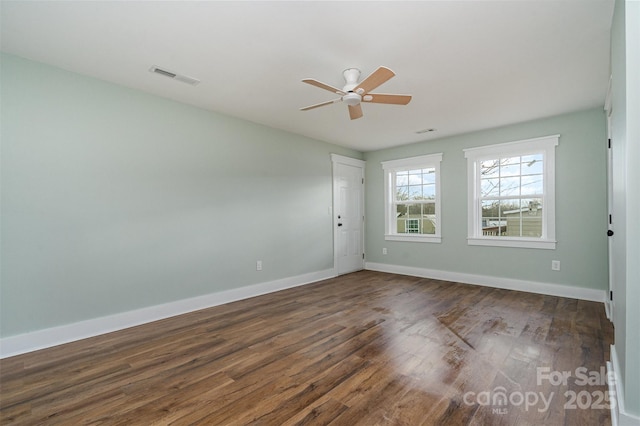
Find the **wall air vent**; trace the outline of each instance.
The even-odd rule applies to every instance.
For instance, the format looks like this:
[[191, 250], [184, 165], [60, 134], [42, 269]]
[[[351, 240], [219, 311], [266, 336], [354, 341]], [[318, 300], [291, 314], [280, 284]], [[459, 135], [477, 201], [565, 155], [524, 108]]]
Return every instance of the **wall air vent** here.
[[154, 65], [149, 70], [150, 72], [164, 76], [194, 86], [200, 83], [200, 80], [190, 77], [172, 72], [165, 69], [160, 68]]

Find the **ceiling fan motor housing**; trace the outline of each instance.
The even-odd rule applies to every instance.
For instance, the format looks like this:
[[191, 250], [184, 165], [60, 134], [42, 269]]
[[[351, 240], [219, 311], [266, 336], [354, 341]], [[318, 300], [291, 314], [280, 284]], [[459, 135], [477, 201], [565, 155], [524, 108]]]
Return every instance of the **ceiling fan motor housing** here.
[[343, 71], [343, 76], [346, 83], [343, 89], [344, 92], [351, 92], [358, 85], [358, 81], [360, 77], [361, 73], [359, 69], [354, 68], [350, 68]]

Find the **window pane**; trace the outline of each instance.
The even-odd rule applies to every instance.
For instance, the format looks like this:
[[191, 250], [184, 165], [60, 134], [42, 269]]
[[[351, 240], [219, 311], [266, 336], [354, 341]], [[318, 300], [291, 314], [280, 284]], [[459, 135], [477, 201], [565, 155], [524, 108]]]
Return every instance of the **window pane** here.
[[422, 204], [408, 204], [407, 207], [407, 218], [420, 218], [422, 213]]
[[516, 176], [520, 175], [520, 164], [511, 164], [509, 165], [504, 165], [500, 167], [500, 176], [503, 177], [512, 176]]
[[400, 201], [407, 200], [408, 200], [408, 188], [407, 186], [403, 186], [401, 187], [397, 187], [396, 190], [396, 200]]
[[519, 215], [521, 211], [521, 200], [502, 200], [500, 203], [500, 213], [501, 217], [512, 215]]
[[500, 159], [500, 162], [501, 166], [514, 165], [516, 165], [520, 163], [521, 161], [521, 157], [519, 156], [515, 156], [517, 157], [513, 157]]
[[435, 215], [435, 203], [427, 203], [423, 204], [423, 214], [426, 215]]
[[421, 184], [422, 182], [422, 170], [411, 170], [407, 173], [409, 173], [409, 183], [410, 185], [414, 185]]
[[511, 196], [520, 194], [520, 177], [510, 177], [506, 178], [500, 178], [500, 196]]
[[521, 199], [522, 213], [521, 218], [522, 222], [521, 227], [521, 232], [523, 237], [542, 237], [542, 199], [536, 198], [531, 199]]
[[499, 179], [495, 178], [489, 179], [481, 179], [481, 197], [494, 196], [499, 196]]
[[422, 186], [420, 185], [413, 185], [408, 187], [409, 189], [409, 199], [412, 200], [421, 200], [422, 198]]
[[433, 216], [427, 216], [422, 219], [421, 224], [421, 233], [424, 234], [435, 234], [437, 223], [436, 225], [436, 220], [435, 215], [431, 215]]
[[543, 194], [543, 175], [530, 175], [528, 176], [523, 176], [521, 186], [521, 194], [524, 195]]
[[426, 199], [431, 199], [431, 200], [435, 199], [436, 194], [435, 185], [424, 185], [423, 188], [423, 198]]
[[506, 220], [506, 236], [518, 237], [522, 237], [521, 230], [521, 222], [522, 210], [520, 201], [508, 200], [510, 201], [503, 201], [501, 204], [501, 211]]
[[525, 209], [524, 214], [528, 214], [530, 216], [542, 216], [542, 198], [532, 198], [530, 199], [522, 199], [521, 206]]
[[537, 174], [543, 174], [543, 154], [537, 154], [535, 155], [522, 156], [522, 175]]
[[523, 237], [542, 237], [542, 199], [521, 199], [517, 204], [513, 201], [503, 201], [501, 204], [501, 212], [506, 220], [506, 236]]
[[499, 202], [494, 200], [484, 200], [481, 204], [482, 213], [481, 222], [483, 235], [488, 236], [501, 236], [506, 229], [506, 222], [503, 221], [500, 215]]
[[489, 160], [481, 162], [481, 175], [484, 179], [484, 177], [498, 177], [499, 169], [499, 159]]
[[423, 204], [404, 204], [396, 206], [396, 219], [397, 233], [402, 234], [409, 234], [413, 233], [420, 234], [435, 234], [436, 226], [435, 207], [435, 203], [425, 203]]
[[435, 169], [431, 168], [432, 169], [423, 169], [422, 172], [422, 183], [425, 184], [434, 184], [435, 182]]
[[396, 201], [435, 199], [435, 168], [427, 168], [423, 169], [418, 169], [399, 172], [395, 173], [396, 189]]
[[396, 175], [396, 186], [404, 186], [408, 185], [408, 172], [397, 172]]

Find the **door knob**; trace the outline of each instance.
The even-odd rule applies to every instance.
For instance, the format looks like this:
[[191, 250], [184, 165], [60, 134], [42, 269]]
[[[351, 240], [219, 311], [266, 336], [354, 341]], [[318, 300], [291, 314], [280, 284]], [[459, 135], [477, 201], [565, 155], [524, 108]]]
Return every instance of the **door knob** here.
[[343, 225], [342, 223], [338, 223], [337, 226], [340, 227]]
[[610, 230], [607, 231], [607, 236], [612, 236], [614, 235], [614, 231]]

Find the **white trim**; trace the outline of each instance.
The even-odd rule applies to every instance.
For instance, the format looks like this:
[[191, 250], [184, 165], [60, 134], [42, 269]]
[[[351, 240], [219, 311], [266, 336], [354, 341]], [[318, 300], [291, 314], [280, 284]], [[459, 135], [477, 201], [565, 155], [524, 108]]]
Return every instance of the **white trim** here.
[[[613, 375], [615, 387], [613, 391], [613, 395], [615, 395], [615, 399], [612, 398], [611, 408], [612, 426], [627, 426], [640, 425], [640, 417], [631, 414], [626, 412], [625, 407], [624, 389], [619, 372], [621, 371], [616, 349], [614, 345], [610, 345], [610, 352], [611, 362], [606, 363], [609, 371]], [[609, 382], [609, 389], [610, 395], [612, 395], [612, 384]]]
[[515, 248], [525, 248], [548, 249], [556, 249], [556, 241], [550, 240], [532, 239], [513, 237], [467, 237], [468, 245], [485, 246], [510, 247]]
[[610, 78], [609, 78], [607, 90], [606, 94], [605, 99], [604, 109], [608, 116], [611, 115], [612, 109], [612, 74], [610, 74]]
[[560, 134], [546, 136], [510, 142], [495, 144], [463, 149], [466, 158], [471, 158], [475, 160], [486, 158], [490, 158], [496, 155], [509, 155], [512, 153], [516, 153], [525, 152], [530, 153], [539, 151], [541, 147], [546, 148], [550, 148], [558, 145]]
[[564, 285], [522, 280], [482, 275], [446, 271], [431, 269], [379, 263], [367, 262], [364, 269], [374, 271], [391, 273], [470, 284], [496, 288], [520, 291], [532, 293], [600, 302], [605, 302], [606, 291], [602, 290], [597, 290]]
[[[611, 361], [606, 361], [607, 373], [607, 381], [609, 396], [609, 402], [611, 421], [611, 426], [618, 426], [619, 409], [618, 404], [618, 395], [616, 392], [616, 372]], [[612, 353], [615, 350], [612, 344], [611, 349]], [[613, 377], [613, 381], [609, 379]]]
[[0, 359], [79, 340], [187, 313], [215, 306], [311, 283], [331, 278], [335, 276], [333, 268], [305, 274], [218, 292], [116, 314], [36, 331], [0, 339]]
[[332, 163], [339, 163], [354, 166], [363, 168], [366, 166], [366, 162], [363, 160], [361, 160], [332, 153], [331, 155], [330, 153]]
[[422, 168], [425, 164], [430, 165], [436, 162], [442, 162], [443, 153], [434, 153], [436, 154], [431, 154], [407, 158], [402, 159], [390, 160], [381, 162], [382, 166], [385, 171], [404, 171], [417, 166]]
[[441, 243], [441, 237], [428, 234], [385, 234], [384, 238], [388, 241], [418, 242]]

